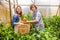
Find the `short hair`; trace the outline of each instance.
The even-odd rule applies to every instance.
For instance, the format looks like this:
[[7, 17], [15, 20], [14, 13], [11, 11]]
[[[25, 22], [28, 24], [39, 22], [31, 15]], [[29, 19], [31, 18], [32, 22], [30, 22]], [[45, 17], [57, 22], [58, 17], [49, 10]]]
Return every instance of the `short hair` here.
[[33, 3], [30, 7], [30, 9], [31, 11], [33, 6], [37, 9], [36, 5], [34, 4]]

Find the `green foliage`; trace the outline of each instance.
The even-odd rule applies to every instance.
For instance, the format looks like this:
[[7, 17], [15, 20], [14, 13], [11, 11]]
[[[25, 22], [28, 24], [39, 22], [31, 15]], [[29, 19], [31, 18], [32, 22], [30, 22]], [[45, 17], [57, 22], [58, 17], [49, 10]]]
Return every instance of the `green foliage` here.
[[27, 15], [27, 20], [32, 20], [32, 15], [29, 11]]
[[22, 21], [24, 17], [28, 20], [32, 20], [32, 15], [29, 11], [27, 15], [22, 14], [24, 15], [22, 15]]
[[[60, 17], [58, 16], [53, 16], [55, 17], [47, 18], [43, 17], [43, 20], [45, 24], [45, 26], [44, 30], [38, 30], [38, 28], [35, 28], [37, 29], [37, 33], [36, 34], [35, 29], [34, 27], [31, 23], [32, 27], [29, 34], [23, 34], [15, 33], [11, 25], [9, 24], [0, 23], [0, 40], [60, 40]], [[31, 14], [27, 14], [26, 18], [28, 19], [26, 20], [32, 20], [32, 15]], [[24, 17], [24, 16], [23, 15], [23, 17]]]

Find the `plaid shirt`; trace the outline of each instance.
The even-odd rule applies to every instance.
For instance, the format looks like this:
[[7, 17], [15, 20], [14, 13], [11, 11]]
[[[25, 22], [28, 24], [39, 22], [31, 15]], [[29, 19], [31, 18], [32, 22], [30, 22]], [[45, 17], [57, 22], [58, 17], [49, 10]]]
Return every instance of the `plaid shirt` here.
[[35, 11], [37, 12], [33, 12], [33, 20], [37, 20], [39, 22], [33, 24], [35, 25], [33, 26], [40, 27], [40, 29], [43, 29], [44, 27], [44, 25], [41, 14], [39, 11]]

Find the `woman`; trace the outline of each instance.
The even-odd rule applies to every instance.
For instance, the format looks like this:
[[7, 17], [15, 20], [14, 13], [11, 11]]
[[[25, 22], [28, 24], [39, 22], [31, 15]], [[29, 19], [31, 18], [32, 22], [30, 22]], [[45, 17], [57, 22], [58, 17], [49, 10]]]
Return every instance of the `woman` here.
[[17, 31], [18, 31], [17, 23], [18, 25], [21, 21], [22, 15], [22, 10], [20, 6], [17, 6], [15, 10], [15, 12], [16, 12], [13, 16], [12, 24], [16, 32]]
[[33, 17], [32, 21], [29, 21], [35, 24], [34, 25], [35, 27], [39, 27], [40, 30], [43, 30], [44, 29], [44, 25], [41, 14], [37, 9], [37, 8], [33, 3], [30, 7], [30, 9], [33, 13]]

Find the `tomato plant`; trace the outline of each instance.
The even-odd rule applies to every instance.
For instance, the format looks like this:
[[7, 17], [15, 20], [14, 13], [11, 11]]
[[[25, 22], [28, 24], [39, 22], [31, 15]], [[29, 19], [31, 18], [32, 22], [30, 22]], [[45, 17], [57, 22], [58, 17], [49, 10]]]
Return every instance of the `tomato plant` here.
[[[29, 34], [23, 34], [15, 33], [14, 30], [10, 24], [8, 24], [0, 23], [0, 40], [38, 40], [36, 39], [41, 40], [60, 40], [60, 16], [53, 16], [55, 17], [47, 18], [43, 18], [45, 26], [44, 30], [37, 30], [37, 34], [35, 31], [35, 29], [32, 23], [31, 25], [32, 27]], [[31, 14], [27, 14], [26, 18], [28, 19], [26, 20], [32, 20], [32, 15]], [[36, 29], [38, 29], [37, 27]]]

